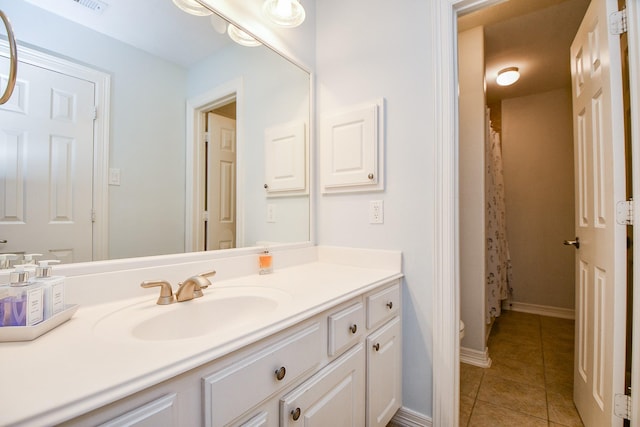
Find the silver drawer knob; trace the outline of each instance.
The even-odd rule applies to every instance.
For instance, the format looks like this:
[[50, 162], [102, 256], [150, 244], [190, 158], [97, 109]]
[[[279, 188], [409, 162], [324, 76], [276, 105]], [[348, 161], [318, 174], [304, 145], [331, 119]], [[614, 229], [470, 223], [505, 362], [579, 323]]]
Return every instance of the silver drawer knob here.
[[301, 412], [301, 410], [298, 406], [297, 408], [291, 411], [291, 415], [293, 420], [296, 421], [300, 418]]
[[358, 325], [354, 324], [348, 328], [350, 329], [351, 333], [355, 334], [357, 331], [357, 326]]
[[381, 344], [377, 343], [373, 345], [374, 350], [377, 352], [378, 352], [380, 348], [380, 345]]
[[394, 308], [393, 307], [393, 303], [391, 302], [389, 302], [385, 305], [390, 309]]

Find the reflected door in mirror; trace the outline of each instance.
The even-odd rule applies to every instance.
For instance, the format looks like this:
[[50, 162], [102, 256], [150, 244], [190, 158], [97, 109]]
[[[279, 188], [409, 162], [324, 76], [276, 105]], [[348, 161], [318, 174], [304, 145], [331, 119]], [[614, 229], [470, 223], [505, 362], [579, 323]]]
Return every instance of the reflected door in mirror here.
[[[18, 83], [11, 99], [0, 108], [0, 233], [7, 243], [0, 245], [0, 252], [9, 253], [38, 252], [47, 257], [67, 262], [92, 261], [92, 187], [93, 167], [94, 83], [20, 61]], [[9, 65], [2, 63], [0, 68], [5, 69]], [[7, 58], [0, 58], [3, 63]]]
[[208, 142], [207, 147], [207, 190], [206, 203], [208, 214], [208, 220], [206, 226], [206, 250], [236, 248], [236, 121], [209, 111], [207, 115]]

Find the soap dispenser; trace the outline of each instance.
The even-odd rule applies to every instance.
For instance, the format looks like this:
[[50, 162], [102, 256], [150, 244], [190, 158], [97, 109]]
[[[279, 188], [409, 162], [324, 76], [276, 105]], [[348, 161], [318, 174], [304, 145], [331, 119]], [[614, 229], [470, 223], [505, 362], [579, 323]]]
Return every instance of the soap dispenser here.
[[[9, 302], [8, 307], [10, 311], [8, 315], [9, 322], [4, 326], [32, 326], [40, 323], [43, 319], [43, 289], [40, 285], [29, 282], [29, 273], [23, 265], [16, 265], [14, 271], [10, 273], [9, 296]], [[7, 318], [7, 312], [4, 317]]]
[[263, 252], [259, 256], [259, 274], [268, 274], [273, 272], [273, 259], [271, 254], [266, 247]]
[[34, 253], [32, 254], [25, 254], [23, 257], [23, 265], [36, 265], [37, 263], [35, 257], [39, 257], [43, 255], [41, 254]]
[[38, 262], [38, 267], [36, 267], [36, 275], [31, 282], [42, 287], [43, 295], [43, 304], [44, 320], [48, 319], [54, 315], [64, 310], [65, 306], [64, 276], [53, 276], [51, 264], [59, 263], [59, 260], [43, 260]]
[[11, 261], [13, 261], [17, 259], [17, 255], [13, 254], [0, 254], [0, 270], [4, 269], [8, 269], [12, 268], [11, 263]]

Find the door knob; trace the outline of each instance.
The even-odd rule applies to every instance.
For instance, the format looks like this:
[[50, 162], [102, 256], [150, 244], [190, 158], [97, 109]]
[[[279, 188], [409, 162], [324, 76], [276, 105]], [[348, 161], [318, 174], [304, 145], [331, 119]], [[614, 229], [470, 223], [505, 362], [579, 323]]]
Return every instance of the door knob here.
[[579, 237], [576, 237], [575, 240], [564, 240], [563, 244], [569, 246], [573, 246], [577, 249], [579, 249], [580, 246]]
[[0, 239], [0, 243], [5, 244], [3, 243], [7, 243], [7, 240], [3, 239]]

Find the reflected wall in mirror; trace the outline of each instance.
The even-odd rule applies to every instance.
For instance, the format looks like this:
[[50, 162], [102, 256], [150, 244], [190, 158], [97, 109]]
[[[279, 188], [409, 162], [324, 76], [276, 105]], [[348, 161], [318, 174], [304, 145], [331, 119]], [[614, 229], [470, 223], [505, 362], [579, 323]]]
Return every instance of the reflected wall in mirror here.
[[[0, 7], [10, 18], [20, 48], [60, 59], [59, 69], [75, 63], [91, 77], [75, 79], [79, 90], [53, 80], [45, 89], [42, 103], [57, 109], [54, 113], [44, 108], [42, 114], [50, 118], [57, 114], [65, 126], [89, 118], [88, 125], [72, 134], [55, 122], [47, 130], [38, 121], [23, 125], [28, 113], [20, 110], [20, 97], [36, 93], [36, 86], [30, 82], [29, 63], [19, 63], [18, 80], [24, 85], [0, 113], [0, 225], [0, 253], [44, 253], [43, 257], [72, 262], [156, 255], [217, 248], [219, 244], [205, 238], [208, 226], [203, 221], [215, 215], [236, 223], [234, 242], [221, 244], [224, 248], [260, 245], [264, 242], [283, 243], [309, 241], [308, 146], [305, 146], [305, 190], [270, 198], [265, 189], [265, 130], [291, 122], [305, 124], [305, 144], [309, 142], [310, 98], [310, 74], [265, 46], [251, 48], [238, 45], [215, 30], [210, 17], [196, 17], [182, 12], [169, 0], [110, 0], [101, 11], [90, 10], [70, 0], [0, 0]], [[237, 146], [236, 165], [208, 179], [203, 133], [209, 125], [209, 112], [224, 105], [235, 105]], [[231, 176], [235, 177], [224, 206], [214, 203], [214, 197], [206, 192], [213, 184]], [[37, 100], [28, 98], [22, 107], [35, 112]], [[37, 217], [48, 227], [43, 232], [29, 221]], [[62, 240], [75, 232], [84, 245]], [[79, 222], [85, 225], [77, 231], [70, 232], [65, 227]], [[84, 131], [92, 141], [79, 151]], [[1, 63], [2, 85], [6, 84], [6, 63]], [[74, 207], [81, 198], [89, 201], [83, 208]], [[99, 105], [95, 122], [93, 118], [94, 105]], [[39, 215], [31, 207], [40, 202]], [[19, 56], [20, 61], [29, 61], [29, 55]], [[190, 111], [188, 105], [200, 104]]]

